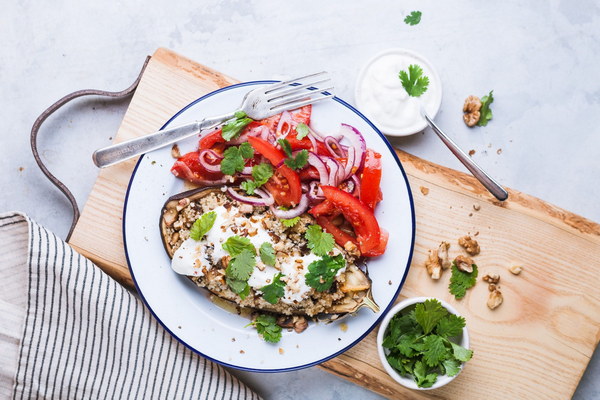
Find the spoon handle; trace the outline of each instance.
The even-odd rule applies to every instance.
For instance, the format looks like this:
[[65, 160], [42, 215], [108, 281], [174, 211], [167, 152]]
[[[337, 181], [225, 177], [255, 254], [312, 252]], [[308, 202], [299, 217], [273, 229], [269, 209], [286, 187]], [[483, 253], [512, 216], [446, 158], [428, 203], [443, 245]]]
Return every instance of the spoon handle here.
[[508, 192], [502, 187], [491, 177], [476, 164], [451, 138], [446, 135], [422, 109], [422, 114], [428, 124], [432, 129], [451, 151], [461, 162], [482, 184], [487, 190], [499, 200], [504, 202], [508, 197]]

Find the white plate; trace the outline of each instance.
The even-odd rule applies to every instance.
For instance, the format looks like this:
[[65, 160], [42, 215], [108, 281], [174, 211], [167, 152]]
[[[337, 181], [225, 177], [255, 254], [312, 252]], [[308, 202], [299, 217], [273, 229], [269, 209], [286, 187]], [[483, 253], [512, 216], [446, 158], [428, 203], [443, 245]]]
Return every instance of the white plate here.
[[[394, 152], [386, 140], [367, 119], [342, 100], [336, 98], [313, 106], [312, 125], [323, 132], [337, 132], [340, 123], [347, 123], [356, 127], [363, 133], [369, 147], [382, 154], [382, 188], [384, 199], [377, 208], [376, 216], [382, 227], [389, 231], [390, 238], [386, 254], [369, 262], [369, 272], [373, 282], [373, 295], [382, 310], [376, 314], [367, 309], [361, 309], [356, 316], [331, 324], [312, 324], [301, 334], [284, 331], [281, 341], [276, 345], [263, 342], [252, 327], [245, 328], [249, 320], [223, 309], [211, 302], [206, 291], [197, 287], [188, 279], [173, 272], [170, 267], [170, 260], [162, 245], [158, 224], [161, 207], [168, 197], [184, 190], [183, 182], [172, 175], [169, 170], [174, 161], [169, 147], [152, 152], [141, 157], [133, 173], [126, 196], [123, 219], [123, 232], [127, 261], [138, 292], [154, 316], [169, 332], [190, 349], [223, 365], [245, 370], [263, 372], [278, 372], [299, 369], [318, 364], [347, 350], [367, 335], [377, 324], [392, 305], [406, 277], [414, 243], [415, 223], [412, 197], [406, 176]], [[169, 120], [165, 126], [187, 123], [205, 116], [224, 114], [238, 107], [245, 93], [255, 85], [271, 83], [270, 81], [244, 83], [228, 87], [204, 96], [186, 107]], [[182, 153], [194, 150], [197, 145], [197, 137], [179, 143]]]

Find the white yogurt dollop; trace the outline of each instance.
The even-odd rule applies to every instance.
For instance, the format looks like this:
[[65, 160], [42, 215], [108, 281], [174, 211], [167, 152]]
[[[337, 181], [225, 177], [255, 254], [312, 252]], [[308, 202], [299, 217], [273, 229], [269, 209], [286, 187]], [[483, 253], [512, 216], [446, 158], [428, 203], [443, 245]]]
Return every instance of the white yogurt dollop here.
[[[356, 101], [360, 110], [378, 126], [384, 133], [401, 136], [416, 133], [423, 130], [426, 126], [426, 122], [420, 113], [420, 102], [424, 107], [428, 114], [433, 118], [439, 109], [441, 101], [441, 86], [439, 78], [432, 66], [422, 57], [415, 53], [400, 49], [394, 49], [379, 54], [366, 65], [361, 72], [356, 87]], [[412, 64], [419, 65], [423, 70], [423, 75], [429, 77], [429, 85], [427, 91], [418, 98], [409, 96], [399, 78], [399, 71], [408, 71], [408, 66]]]

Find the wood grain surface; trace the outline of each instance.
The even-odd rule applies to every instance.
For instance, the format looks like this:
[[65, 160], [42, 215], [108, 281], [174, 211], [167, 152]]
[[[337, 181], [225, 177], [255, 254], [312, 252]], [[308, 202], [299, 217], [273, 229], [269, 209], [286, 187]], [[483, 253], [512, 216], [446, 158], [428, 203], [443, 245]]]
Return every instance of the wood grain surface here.
[[[411, 185], [416, 209], [417, 229], [413, 263], [399, 299], [416, 296], [433, 296], [446, 300], [466, 317], [474, 356], [457, 379], [443, 388], [425, 392], [410, 391], [395, 383], [385, 372], [377, 355], [375, 330], [360, 343], [342, 355], [322, 364], [322, 368], [390, 398], [483, 398], [496, 399], [566, 398], [572, 395], [600, 338], [600, 225], [523, 193], [511, 189], [509, 200], [503, 203], [497, 202], [470, 176], [398, 151]], [[165, 49], [159, 49], [152, 57], [115, 139], [121, 141], [158, 129], [177, 111], [203, 94], [237, 81]], [[133, 287], [124, 256], [121, 227], [124, 196], [136, 160], [133, 160], [101, 171], [70, 241], [71, 245], [124, 285]], [[449, 272], [444, 273], [439, 281], [430, 280], [423, 265], [429, 249], [436, 248], [441, 240], [451, 241], [450, 256], [462, 253], [456, 239], [468, 233], [475, 235], [481, 247], [481, 254], [475, 257], [481, 276], [490, 273], [500, 273], [504, 303], [493, 312], [486, 307], [487, 285], [481, 281], [459, 302], [448, 293]], [[514, 264], [524, 265], [524, 271], [518, 276], [513, 275], [506, 269]]]

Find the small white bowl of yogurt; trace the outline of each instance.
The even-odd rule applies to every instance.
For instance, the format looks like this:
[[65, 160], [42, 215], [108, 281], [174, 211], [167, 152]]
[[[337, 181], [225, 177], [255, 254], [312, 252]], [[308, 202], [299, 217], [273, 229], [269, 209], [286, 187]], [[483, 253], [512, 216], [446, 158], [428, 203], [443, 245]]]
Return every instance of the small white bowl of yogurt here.
[[[384, 133], [391, 136], [408, 136], [422, 131], [426, 128], [427, 124], [420, 112], [420, 104], [422, 103], [428, 115], [433, 119], [439, 110], [442, 98], [442, 90], [441, 81], [437, 72], [430, 62], [424, 57], [414, 51], [398, 48], [393, 48], [381, 52], [368, 61], [359, 74], [355, 88], [355, 99], [358, 109], [365, 115]], [[410, 64], [418, 64], [423, 70], [423, 75], [429, 77], [429, 85], [427, 91], [418, 98], [409, 96], [403, 87], [399, 78], [399, 72], [403, 70], [407, 71]]]

